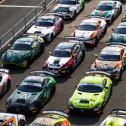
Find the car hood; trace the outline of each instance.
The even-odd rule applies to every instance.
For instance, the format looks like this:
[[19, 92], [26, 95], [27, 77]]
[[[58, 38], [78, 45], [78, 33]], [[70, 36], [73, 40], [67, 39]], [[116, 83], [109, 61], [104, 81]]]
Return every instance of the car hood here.
[[66, 57], [68, 58], [63, 57], [62, 59], [62, 57], [58, 57], [50, 56], [47, 61], [48, 67], [61, 67], [70, 60], [71, 57]]
[[50, 33], [50, 29], [52, 32], [52, 27], [42, 27], [33, 25], [27, 32], [28, 33], [39, 33], [44, 35]]
[[29, 56], [30, 52], [31, 51], [21, 51], [13, 50], [9, 50], [5, 53], [7, 54], [5, 56], [7, 57], [5, 57], [7, 61], [17, 61], [15, 62], [19, 61], [22, 61], [25, 57]]
[[12, 95], [11, 98], [12, 96], [11, 104], [10, 102], [11, 105], [22, 104], [28, 105], [31, 104], [37, 100], [40, 94], [41, 93], [35, 92], [36, 93], [24, 92], [20, 91], [16, 89]]
[[96, 69], [98, 70], [102, 70], [100, 69], [104, 70], [103, 69], [105, 70], [110, 69], [110, 71], [116, 68], [120, 63], [119, 61], [104, 61], [96, 60], [95, 64], [96, 62]]
[[121, 34], [113, 33], [112, 34], [109, 38], [108, 42], [117, 42], [126, 43], [126, 35], [125, 34]]
[[95, 104], [98, 98], [101, 97], [102, 93], [93, 93], [81, 92], [77, 90], [76, 90], [73, 95], [71, 100], [73, 104], [82, 104], [80, 103], [84, 104], [88, 104], [86, 105], [91, 104], [93, 104], [91, 105]]
[[90, 39], [92, 34], [95, 32], [93, 31], [87, 31], [79, 30], [75, 30], [75, 36], [78, 37], [82, 37], [86, 39]]
[[94, 10], [91, 15], [96, 16], [106, 17], [107, 16], [113, 12], [111, 11], [104, 11]]

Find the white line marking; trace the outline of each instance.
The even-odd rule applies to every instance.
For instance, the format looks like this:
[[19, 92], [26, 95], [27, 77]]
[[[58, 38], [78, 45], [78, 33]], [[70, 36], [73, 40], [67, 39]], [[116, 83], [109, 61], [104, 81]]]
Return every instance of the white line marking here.
[[26, 6], [14, 5], [0, 5], [0, 7], [13, 8], [42, 8], [42, 6]]
[[2, 0], [0, 3], [1, 4], [7, 0]]

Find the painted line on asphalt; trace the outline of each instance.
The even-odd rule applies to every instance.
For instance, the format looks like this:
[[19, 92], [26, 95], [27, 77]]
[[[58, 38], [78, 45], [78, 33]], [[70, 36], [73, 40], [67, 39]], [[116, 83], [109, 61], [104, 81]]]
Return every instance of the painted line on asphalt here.
[[14, 5], [0, 5], [0, 7], [9, 8], [42, 8], [42, 6], [26, 6]]
[[0, 4], [1, 4], [7, 0], [2, 0], [1, 2], [0, 0]]

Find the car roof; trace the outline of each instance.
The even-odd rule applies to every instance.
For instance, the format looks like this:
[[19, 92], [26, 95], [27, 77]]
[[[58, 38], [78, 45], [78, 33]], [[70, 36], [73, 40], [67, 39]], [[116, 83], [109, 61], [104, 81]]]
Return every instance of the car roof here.
[[80, 83], [85, 83], [90, 84], [94, 85], [92, 84], [96, 85], [103, 86], [102, 84], [103, 80], [107, 77], [104, 76], [102, 77], [98, 75], [93, 76], [95, 75], [89, 75], [87, 76], [86, 76], [80, 80]]
[[110, 53], [114, 55], [114, 54], [119, 55], [120, 55], [120, 53], [123, 48], [124, 47], [118, 46], [110, 45], [112, 46], [108, 46], [102, 49], [101, 53], [103, 54], [107, 54]]
[[58, 44], [55, 49], [70, 49], [77, 43], [67, 42], [62, 42]]

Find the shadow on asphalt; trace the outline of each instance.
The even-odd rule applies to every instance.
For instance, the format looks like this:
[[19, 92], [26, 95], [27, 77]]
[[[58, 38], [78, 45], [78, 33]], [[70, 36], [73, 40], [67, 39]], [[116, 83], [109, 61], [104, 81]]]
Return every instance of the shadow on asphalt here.
[[85, 125], [89, 125], [90, 126], [97, 123], [99, 120], [101, 115], [99, 114], [100, 115], [96, 114], [92, 113], [93, 114], [85, 113], [73, 113], [71, 114], [70, 112], [69, 119], [72, 124], [79, 126], [78, 125], [80, 126], [81, 124], [82, 126]]

